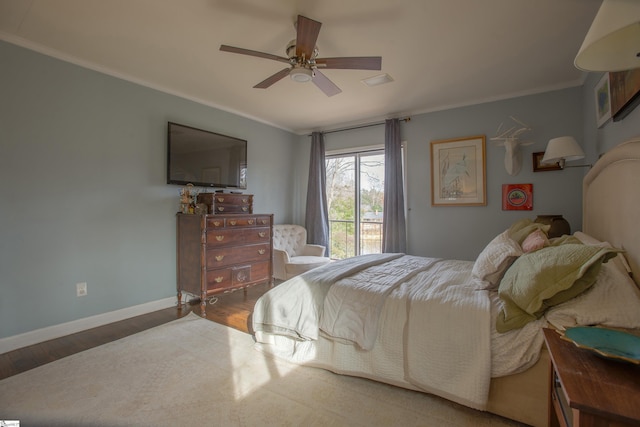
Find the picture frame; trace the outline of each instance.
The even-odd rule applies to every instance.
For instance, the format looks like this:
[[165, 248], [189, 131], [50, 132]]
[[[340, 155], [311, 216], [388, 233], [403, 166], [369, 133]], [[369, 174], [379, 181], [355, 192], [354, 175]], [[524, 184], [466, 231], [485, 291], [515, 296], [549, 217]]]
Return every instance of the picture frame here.
[[596, 85], [594, 89], [595, 104], [596, 110], [596, 119], [598, 128], [602, 127], [606, 122], [610, 120], [612, 116], [611, 101], [611, 89], [609, 77], [609, 73], [605, 73]]
[[640, 69], [633, 69], [629, 70], [609, 73], [609, 81], [611, 100], [611, 112], [614, 122], [620, 121], [630, 113], [640, 102]]
[[502, 210], [533, 210], [533, 184], [502, 184]]
[[486, 139], [484, 135], [478, 135], [451, 139], [431, 141], [430, 145], [431, 167], [431, 200], [432, 206], [486, 206]]
[[561, 170], [562, 168], [558, 162], [551, 164], [540, 164], [544, 156], [545, 152], [533, 152], [532, 155], [533, 172], [539, 172], [548, 171]]

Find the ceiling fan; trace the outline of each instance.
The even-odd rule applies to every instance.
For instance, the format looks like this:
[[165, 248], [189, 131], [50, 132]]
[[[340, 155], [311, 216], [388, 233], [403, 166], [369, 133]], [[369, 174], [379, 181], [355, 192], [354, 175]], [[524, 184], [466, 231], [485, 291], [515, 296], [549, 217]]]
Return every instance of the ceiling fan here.
[[276, 73], [254, 86], [254, 88], [266, 89], [288, 75], [296, 82], [306, 82], [311, 81], [328, 96], [333, 96], [343, 91], [324, 75], [318, 69], [348, 69], [381, 70], [382, 57], [352, 57], [318, 58], [318, 50], [316, 43], [319, 34], [321, 23], [298, 14], [296, 26], [297, 37], [289, 43], [286, 49], [287, 57], [280, 56], [226, 45], [221, 45], [219, 50], [229, 52], [269, 59], [289, 64], [289, 66]]

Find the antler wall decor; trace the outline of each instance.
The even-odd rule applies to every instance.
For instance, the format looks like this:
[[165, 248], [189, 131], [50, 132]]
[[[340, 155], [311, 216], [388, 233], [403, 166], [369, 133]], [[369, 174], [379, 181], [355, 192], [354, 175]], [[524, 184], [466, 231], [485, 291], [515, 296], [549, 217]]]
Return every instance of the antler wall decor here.
[[508, 174], [514, 176], [520, 172], [522, 165], [522, 154], [520, 148], [522, 146], [527, 146], [533, 144], [533, 142], [520, 141], [520, 135], [528, 131], [532, 131], [531, 127], [514, 117], [510, 115], [510, 119], [521, 127], [515, 126], [503, 131], [503, 124], [501, 123], [496, 132], [496, 136], [490, 138], [496, 146], [505, 146], [505, 155], [504, 162], [505, 168]]

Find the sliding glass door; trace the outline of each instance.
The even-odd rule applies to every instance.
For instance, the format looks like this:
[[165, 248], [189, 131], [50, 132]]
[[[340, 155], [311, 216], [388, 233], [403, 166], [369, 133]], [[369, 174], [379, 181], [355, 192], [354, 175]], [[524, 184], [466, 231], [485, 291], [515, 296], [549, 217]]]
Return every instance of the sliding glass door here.
[[357, 255], [382, 252], [382, 234], [384, 195], [384, 150], [377, 149], [367, 151], [337, 154], [327, 154], [326, 159], [327, 194], [330, 228], [330, 256], [335, 259], [343, 259]]

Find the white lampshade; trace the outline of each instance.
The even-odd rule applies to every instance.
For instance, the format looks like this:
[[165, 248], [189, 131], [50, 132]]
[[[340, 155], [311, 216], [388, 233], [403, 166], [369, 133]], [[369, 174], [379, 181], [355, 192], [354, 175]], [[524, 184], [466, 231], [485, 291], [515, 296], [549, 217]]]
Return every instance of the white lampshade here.
[[585, 157], [585, 153], [573, 137], [569, 136], [560, 137], [551, 139], [548, 144], [544, 155], [540, 163], [543, 164], [552, 164], [558, 162], [563, 169], [565, 161], [569, 161], [581, 159]]
[[579, 69], [586, 71], [621, 71], [640, 67], [640, 0], [604, 0], [590, 28], [574, 61], [574, 65]]

